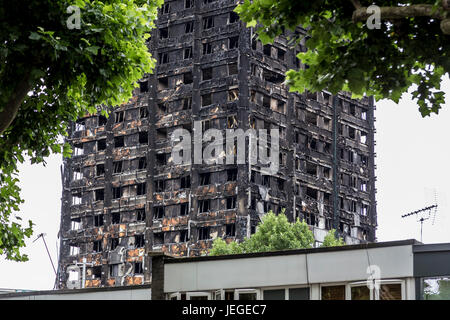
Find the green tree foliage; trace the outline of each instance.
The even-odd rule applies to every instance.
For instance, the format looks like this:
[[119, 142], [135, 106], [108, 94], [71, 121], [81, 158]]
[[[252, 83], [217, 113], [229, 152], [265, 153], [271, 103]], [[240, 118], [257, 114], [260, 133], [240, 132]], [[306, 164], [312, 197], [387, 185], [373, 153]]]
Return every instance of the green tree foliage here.
[[277, 215], [270, 211], [262, 218], [262, 222], [258, 226], [257, 231], [249, 238], [244, 240], [242, 243], [232, 242], [228, 245], [223, 239], [219, 238], [214, 240], [210, 255], [220, 255], [244, 253], [261, 252], [306, 248], [311, 248], [314, 243], [314, 237], [308, 226], [305, 222], [298, 219], [295, 223], [290, 223], [284, 213]]
[[6, 258], [19, 261], [28, 259], [19, 252], [24, 245], [24, 237], [30, 237], [33, 228], [30, 221], [25, 227], [15, 213], [23, 201], [20, 196], [20, 189], [17, 184], [17, 165], [24, 162], [24, 157], [29, 157], [32, 163], [45, 163], [45, 158], [52, 153], [63, 153], [65, 157], [71, 154], [70, 146], [60, 144], [60, 137], [65, 135], [69, 122], [80, 116], [101, 112], [106, 115], [106, 106], [116, 106], [129, 100], [138, 80], [153, 69], [155, 62], [148, 51], [146, 43], [163, 0], [72, 0], [22, 0], [14, 1], [0, 0], [0, 90], [0, 255], [6, 254]]
[[343, 238], [339, 237], [336, 236], [336, 231], [337, 230], [333, 229], [329, 231], [325, 237], [323, 243], [322, 242], [322, 247], [328, 247], [341, 246], [345, 245]]
[[287, 71], [286, 79], [291, 91], [303, 92], [307, 90], [314, 92], [326, 89], [335, 94], [340, 90], [351, 91], [356, 99], [364, 94], [375, 96], [376, 100], [387, 98], [397, 103], [403, 94], [411, 88], [413, 97], [417, 101], [422, 117], [438, 112], [445, 100], [444, 93], [440, 88], [442, 76], [450, 72], [450, 0], [384, 1], [376, 1], [381, 13], [381, 25], [373, 27], [372, 11], [367, 12], [368, 6], [374, 4], [372, 0], [331, 1], [327, 0], [305, 1], [279, 0], [245, 0], [236, 10], [248, 26], [256, 27], [259, 38], [264, 44], [271, 42], [285, 30], [294, 30], [299, 26], [306, 28], [306, 52], [299, 53], [297, 57], [310, 68]]

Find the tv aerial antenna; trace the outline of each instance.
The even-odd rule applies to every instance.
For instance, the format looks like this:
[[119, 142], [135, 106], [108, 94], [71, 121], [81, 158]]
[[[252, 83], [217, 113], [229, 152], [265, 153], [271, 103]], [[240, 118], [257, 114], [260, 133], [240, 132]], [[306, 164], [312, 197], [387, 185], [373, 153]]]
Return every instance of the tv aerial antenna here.
[[40, 238], [42, 238], [43, 241], [48, 255], [54, 271], [55, 275], [57, 275], [57, 273], [52, 259], [46, 243], [45, 238], [44, 238], [46, 234], [44, 233], [40, 233], [37, 237], [33, 242], [33, 243], [37, 241]]
[[432, 221], [432, 225], [434, 225], [435, 220], [437, 212], [437, 195], [435, 191], [434, 198], [434, 204], [412, 212], [403, 215], [400, 217], [404, 218], [412, 216], [416, 216], [417, 220], [417, 222], [420, 222], [420, 242], [423, 242], [423, 225], [424, 221], [431, 219]]

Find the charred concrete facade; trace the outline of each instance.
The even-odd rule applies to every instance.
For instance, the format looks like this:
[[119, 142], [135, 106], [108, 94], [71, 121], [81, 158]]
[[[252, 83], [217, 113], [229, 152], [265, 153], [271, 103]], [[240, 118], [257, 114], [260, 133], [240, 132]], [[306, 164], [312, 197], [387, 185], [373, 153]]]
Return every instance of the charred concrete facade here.
[[[69, 129], [69, 140], [75, 149], [72, 158], [64, 160], [59, 287], [64, 288], [68, 283], [68, 268], [86, 259], [85, 287], [136, 285], [150, 283], [151, 277], [149, 252], [159, 250], [175, 256], [197, 256], [205, 254], [216, 237], [223, 237], [229, 241], [246, 237], [253, 233], [262, 215], [269, 210], [279, 213], [283, 208], [291, 222], [297, 218], [305, 219], [320, 243], [328, 230], [334, 227], [340, 231], [348, 243], [375, 241], [376, 217], [374, 162], [374, 107], [372, 99], [352, 100], [347, 92], [334, 96], [326, 92], [307, 94], [290, 93], [283, 81], [286, 70], [302, 67], [296, 57], [297, 52], [304, 50], [302, 43], [291, 49], [287, 37], [281, 37], [272, 45], [262, 45], [232, 11], [237, 4], [233, 0], [173, 0], [164, 4], [148, 45], [151, 53], [158, 61], [155, 71], [141, 80], [132, 100], [114, 110], [108, 118], [96, 115], [80, 119]], [[203, 164], [177, 165], [173, 164], [171, 133], [180, 127], [192, 132], [196, 121], [201, 121], [203, 129], [278, 129], [280, 134], [279, 171], [274, 175], [263, 174], [259, 165], [239, 164], [207, 165]]]

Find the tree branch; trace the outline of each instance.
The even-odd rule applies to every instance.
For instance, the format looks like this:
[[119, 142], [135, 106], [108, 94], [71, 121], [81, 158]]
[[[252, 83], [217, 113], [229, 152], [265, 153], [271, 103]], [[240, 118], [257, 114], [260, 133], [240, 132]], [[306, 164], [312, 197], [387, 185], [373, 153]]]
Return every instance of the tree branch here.
[[[403, 7], [380, 7], [380, 18], [387, 20], [394, 20], [403, 19], [409, 17], [428, 17], [439, 20], [443, 20], [441, 23], [441, 29], [444, 34], [450, 34], [450, 31], [448, 25], [447, 18], [448, 14], [447, 13], [448, 9], [444, 6], [447, 0], [443, 0], [443, 7], [444, 11], [440, 10], [433, 10], [433, 5], [422, 4], [405, 6]], [[357, 22], [365, 22], [373, 14], [372, 12], [368, 13], [367, 11], [367, 7], [361, 7], [356, 9], [353, 13], [352, 21]]]
[[27, 72], [19, 81], [14, 89], [14, 90], [4, 108], [0, 113], [0, 135], [9, 127], [15, 118], [20, 107], [24, 99], [29, 91], [31, 90], [32, 86], [30, 83], [30, 72]]

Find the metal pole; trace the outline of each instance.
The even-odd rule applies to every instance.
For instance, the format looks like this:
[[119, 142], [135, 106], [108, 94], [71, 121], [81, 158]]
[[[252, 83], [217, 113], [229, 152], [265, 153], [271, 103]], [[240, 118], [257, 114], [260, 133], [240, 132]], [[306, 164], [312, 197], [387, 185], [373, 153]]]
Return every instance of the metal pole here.
[[83, 258], [83, 264], [82, 279], [82, 288], [85, 288], [86, 271], [86, 258]]
[[43, 234], [39, 235], [42, 237], [44, 244], [50, 260], [54, 271], [55, 275], [57, 275], [57, 273], [53, 262], [47, 246], [45, 239]]

